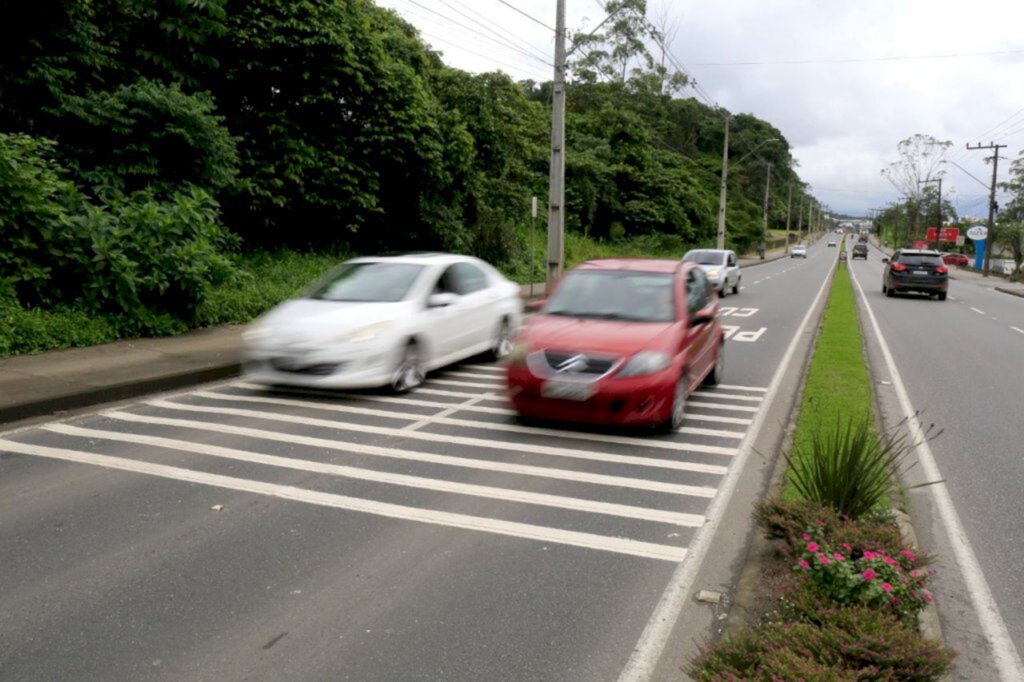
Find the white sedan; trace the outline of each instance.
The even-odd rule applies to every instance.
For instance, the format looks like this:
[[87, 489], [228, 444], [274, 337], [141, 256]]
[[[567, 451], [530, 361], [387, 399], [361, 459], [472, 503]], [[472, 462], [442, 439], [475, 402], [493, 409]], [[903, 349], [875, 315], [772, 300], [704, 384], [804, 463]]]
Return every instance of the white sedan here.
[[248, 380], [263, 384], [331, 388], [364, 388], [389, 386], [397, 392], [406, 392], [421, 384], [429, 371], [484, 352], [498, 359], [508, 354], [522, 319], [520, 288], [484, 261], [467, 256], [440, 253], [358, 258], [346, 262], [302, 295], [279, 305], [254, 322], [244, 334], [243, 373]]
[[790, 254], [792, 258], [798, 257], [807, 258], [807, 249], [805, 245], [796, 245], [791, 248]]

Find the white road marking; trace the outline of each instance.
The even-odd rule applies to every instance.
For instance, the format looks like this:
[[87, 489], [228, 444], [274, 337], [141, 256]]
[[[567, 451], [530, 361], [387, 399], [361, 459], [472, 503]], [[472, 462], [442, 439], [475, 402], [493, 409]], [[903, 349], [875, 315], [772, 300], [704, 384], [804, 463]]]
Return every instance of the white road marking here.
[[[716, 533], [724, 511], [728, 504], [766, 418], [768, 408], [774, 400], [813, 312], [823, 297], [831, 278], [827, 277], [797, 329], [767, 389], [765, 402], [758, 410], [751, 428], [740, 445], [739, 452], [732, 464], [729, 472], [719, 485], [718, 492], [706, 511], [707, 523], [697, 531], [690, 545], [687, 559], [677, 567], [619, 678], [619, 682], [637, 682], [650, 680], [685, 602], [689, 599], [693, 583]], [[835, 270], [837, 261], [833, 261], [830, 269]]]
[[[432, 416], [424, 416], [417, 421], [402, 428], [403, 431], [414, 431], [439, 421], [444, 422], [448, 421], [448, 416], [456, 413], [464, 407], [470, 407], [486, 398], [490, 394], [486, 394], [477, 398], [469, 400], [461, 404], [451, 406]], [[463, 420], [451, 420], [454, 421], [465, 421]]]
[[341, 465], [264, 454], [231, 448], [160, 437], [85, 428], [60, 423], [43, 426], [45, 430], [75, 437], [102, 439], [183, 451], [196, 454], [289, 469], [455, 494], [468, 495], [519, 503], [529, 504], [693, 527], [699, 527], [704, 521], [704, 517], [699, 515], [577, 498], [415, 476], [376, 471]]
[[719, 384], [716, 388], [708, 389], [711, 394], [715, 393], [718, 389], [729, 390], [737, 390], [744, 391], [766, 393], [767, 389], [759, 387], [755, 387], [736, 385]]
[[472, 382], [455, 380], [451, 379], [435, 378], [431, 377], [428, 382], [432, 385], [440, 385], [469, 388], [478, 388], [491, 389], [501, 385], [499, 382], [484, 383], [480, 382]]
[[492, 380], [497, 384], [503, 385], [505, 378], [504, 374], [498, 375], [492, 375], [475, 371], [446, 370], [442, 373], [446, 377], [457, 377], [477, 379]]
[[[540, 454], [549, 456], [686, 471], [719, 475], [726, 473], [726, 467], [673, 460], [638, 457], [540, 445], [525, 445], [517, 443], [507, 443], [494, 440], [424, 432], [409, 432], [394, 428], [342, 422], [262, 411], [186, 404], [155, 399], [144, 403], [166, 409], [247, 417], [317, 427], [402, 438], [524, 453]], [[733, 455], [736, 449], [698, 444], [680, 443], [679, 450], [712, 454]]]
[[978, 309], [974, 307], [970, 307], [970, 310], [976, 313], [983, 315], [985, 314], [984, 311]]
[[398, 519], [498, 534], [543, 542], [548, 542], [666, 561], [679, 562], [685, 558], [687, 550], [683, 548], [580, 532], [562, 530], [528, 524], [392, 504], [276, 484], [190, 470], [182, 468], [78, 451], [26, 444], [0, 439], [0, 449], [21, 454], [67, 461], [269, 496], [293, 501]]
[[721, 399], [754, 402], [762, 402], [764, 398], [761, 396], [746, 396], [734, 394], [723, 393], [715, 391], [710, 394], [716, 399]]
[[[219, 400], [249, 402], [287, 406], [297, 406], [325, 411], [360, 414], [408, 420], [419, 420], [413, 426], [419, 427], [432, 423], [517, 433], [528, 435], [532, 434], [577, 440], [628, 445], [635, 447], [650, 447], [680, 451], [688, 451], [689, 445], [680, 442], [630, 437], [580, 431], [563, 430], [503, 423], [453, 418], [446, 416], [465, 408], [461, 406], [444, 405], [447, 409], [435, 416], [405, 415], [388, 411], [307, 401], [255, 396], [241, 396], [237, 394], [203, 391], [195, 391], [191, 395]], [[682, 427], [676, 432], [727, 438], [742, 438], [743, 432], [708, 429], [693, 427]], [[407, 426], [401, 430], [417, 430]], [[467, 409], [474, 406], [466, 405]]]
[[[761, 408], [739, 405], [732, 405], [709, 402], [706, 402], [702, 400], [695, 400], [691, 398], [687, 405], [691, 406], [712, 409], [755, 413]], [[690, 414], [686, 416], [689, 418]]]
[[1012, 326], [1009, 328], [1019, 333], [1024, 334], [1024, 330], [1014, 326]]
[[436, 454], [412, 450], [360, 444], [337, 440], [291, 434], [203, 421], [141, 415], [117, 411], [107, 411], [102, 416], [123, 421], [171, 426], [309, 446], [373, 456], [521, 475], [608, 486], [709, 498], [714, 495], [714, 488], [667, 483], [645, 479], [597, 474], [529, 465], [525, 465]]
[[966, 582], [975, 611], [986, 639], [991, 649], [996, 667], [1003, 682], [1018, 682], [1024, 679], [1024, 667], [988, 584], [931, 450], [898, 370], [894, 359], [867, 298], [855, 275], [854, 280], [862, 298], [875, 335], [879, 343], [895, 391], [904, 413], [912, 441], [917, 443], [917, 454], [927, 480], [936, 482], [925, 487], [931, 495], [947, 532], [955, 557]]
[[467, 365], [459, 365], [460, 368], [477, 371], [490, 372], [504, 374], [507, 368], [500, 364], [469, 364]]

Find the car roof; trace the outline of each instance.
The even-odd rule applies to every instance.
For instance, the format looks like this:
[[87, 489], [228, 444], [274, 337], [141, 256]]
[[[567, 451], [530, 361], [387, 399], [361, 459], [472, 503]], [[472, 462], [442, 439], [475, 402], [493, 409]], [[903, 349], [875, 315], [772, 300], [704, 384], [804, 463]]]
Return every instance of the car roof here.
[[353, 258], [348, 262], [398, 262], [423, 265], [446, 265], [458, 262], [477, 261], [474, 257], [456, 254], [437, 252], [412, 252], [404, 253], [386, 254]]
[[943, 255], [939, 252], [934, 250], [916, 249], [899, 249], [895, 252], [900, 254], [915, 255], [931, 255], [940, 256]]
[[[678, 260], [646, 258], [610, 258], [589, 260], [579, 265], [575, 269], [600, 270], [625, 270], [645, 272], [674, 273], [683, 263]], [[694, 264], [686, 264], [692, 267]]]

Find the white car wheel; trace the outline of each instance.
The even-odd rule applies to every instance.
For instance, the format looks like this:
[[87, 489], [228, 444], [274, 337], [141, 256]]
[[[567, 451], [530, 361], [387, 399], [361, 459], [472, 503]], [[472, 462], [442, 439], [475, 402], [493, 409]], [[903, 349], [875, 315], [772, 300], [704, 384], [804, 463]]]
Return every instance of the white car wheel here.
[[496, 335], [490, 350], [490, 354], [494, 360], [499, 361], [508, 356], [511, 352], [513, 345], [513, 334], [509, 322], [507, 318], [503, 318], [500, 322]]
[[406, 393], [421, 385], [425, 377], [422, 367], [422, 362], [418, 346], [415, 342], [410, 342], [405, 346], [400, 360], [392, 376], [391, 385], [392, 390], [397, 393]]

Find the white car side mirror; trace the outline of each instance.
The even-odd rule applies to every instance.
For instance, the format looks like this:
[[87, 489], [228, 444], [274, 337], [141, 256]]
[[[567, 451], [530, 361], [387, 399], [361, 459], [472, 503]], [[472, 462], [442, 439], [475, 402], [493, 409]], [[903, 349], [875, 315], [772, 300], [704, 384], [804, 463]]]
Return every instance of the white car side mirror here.
[[453, 304], [458, 300], [458, 296], [455, 293], [441, 293], [433, 294], [428, 297], [427, 304], [429, 308], [445, 307]]

